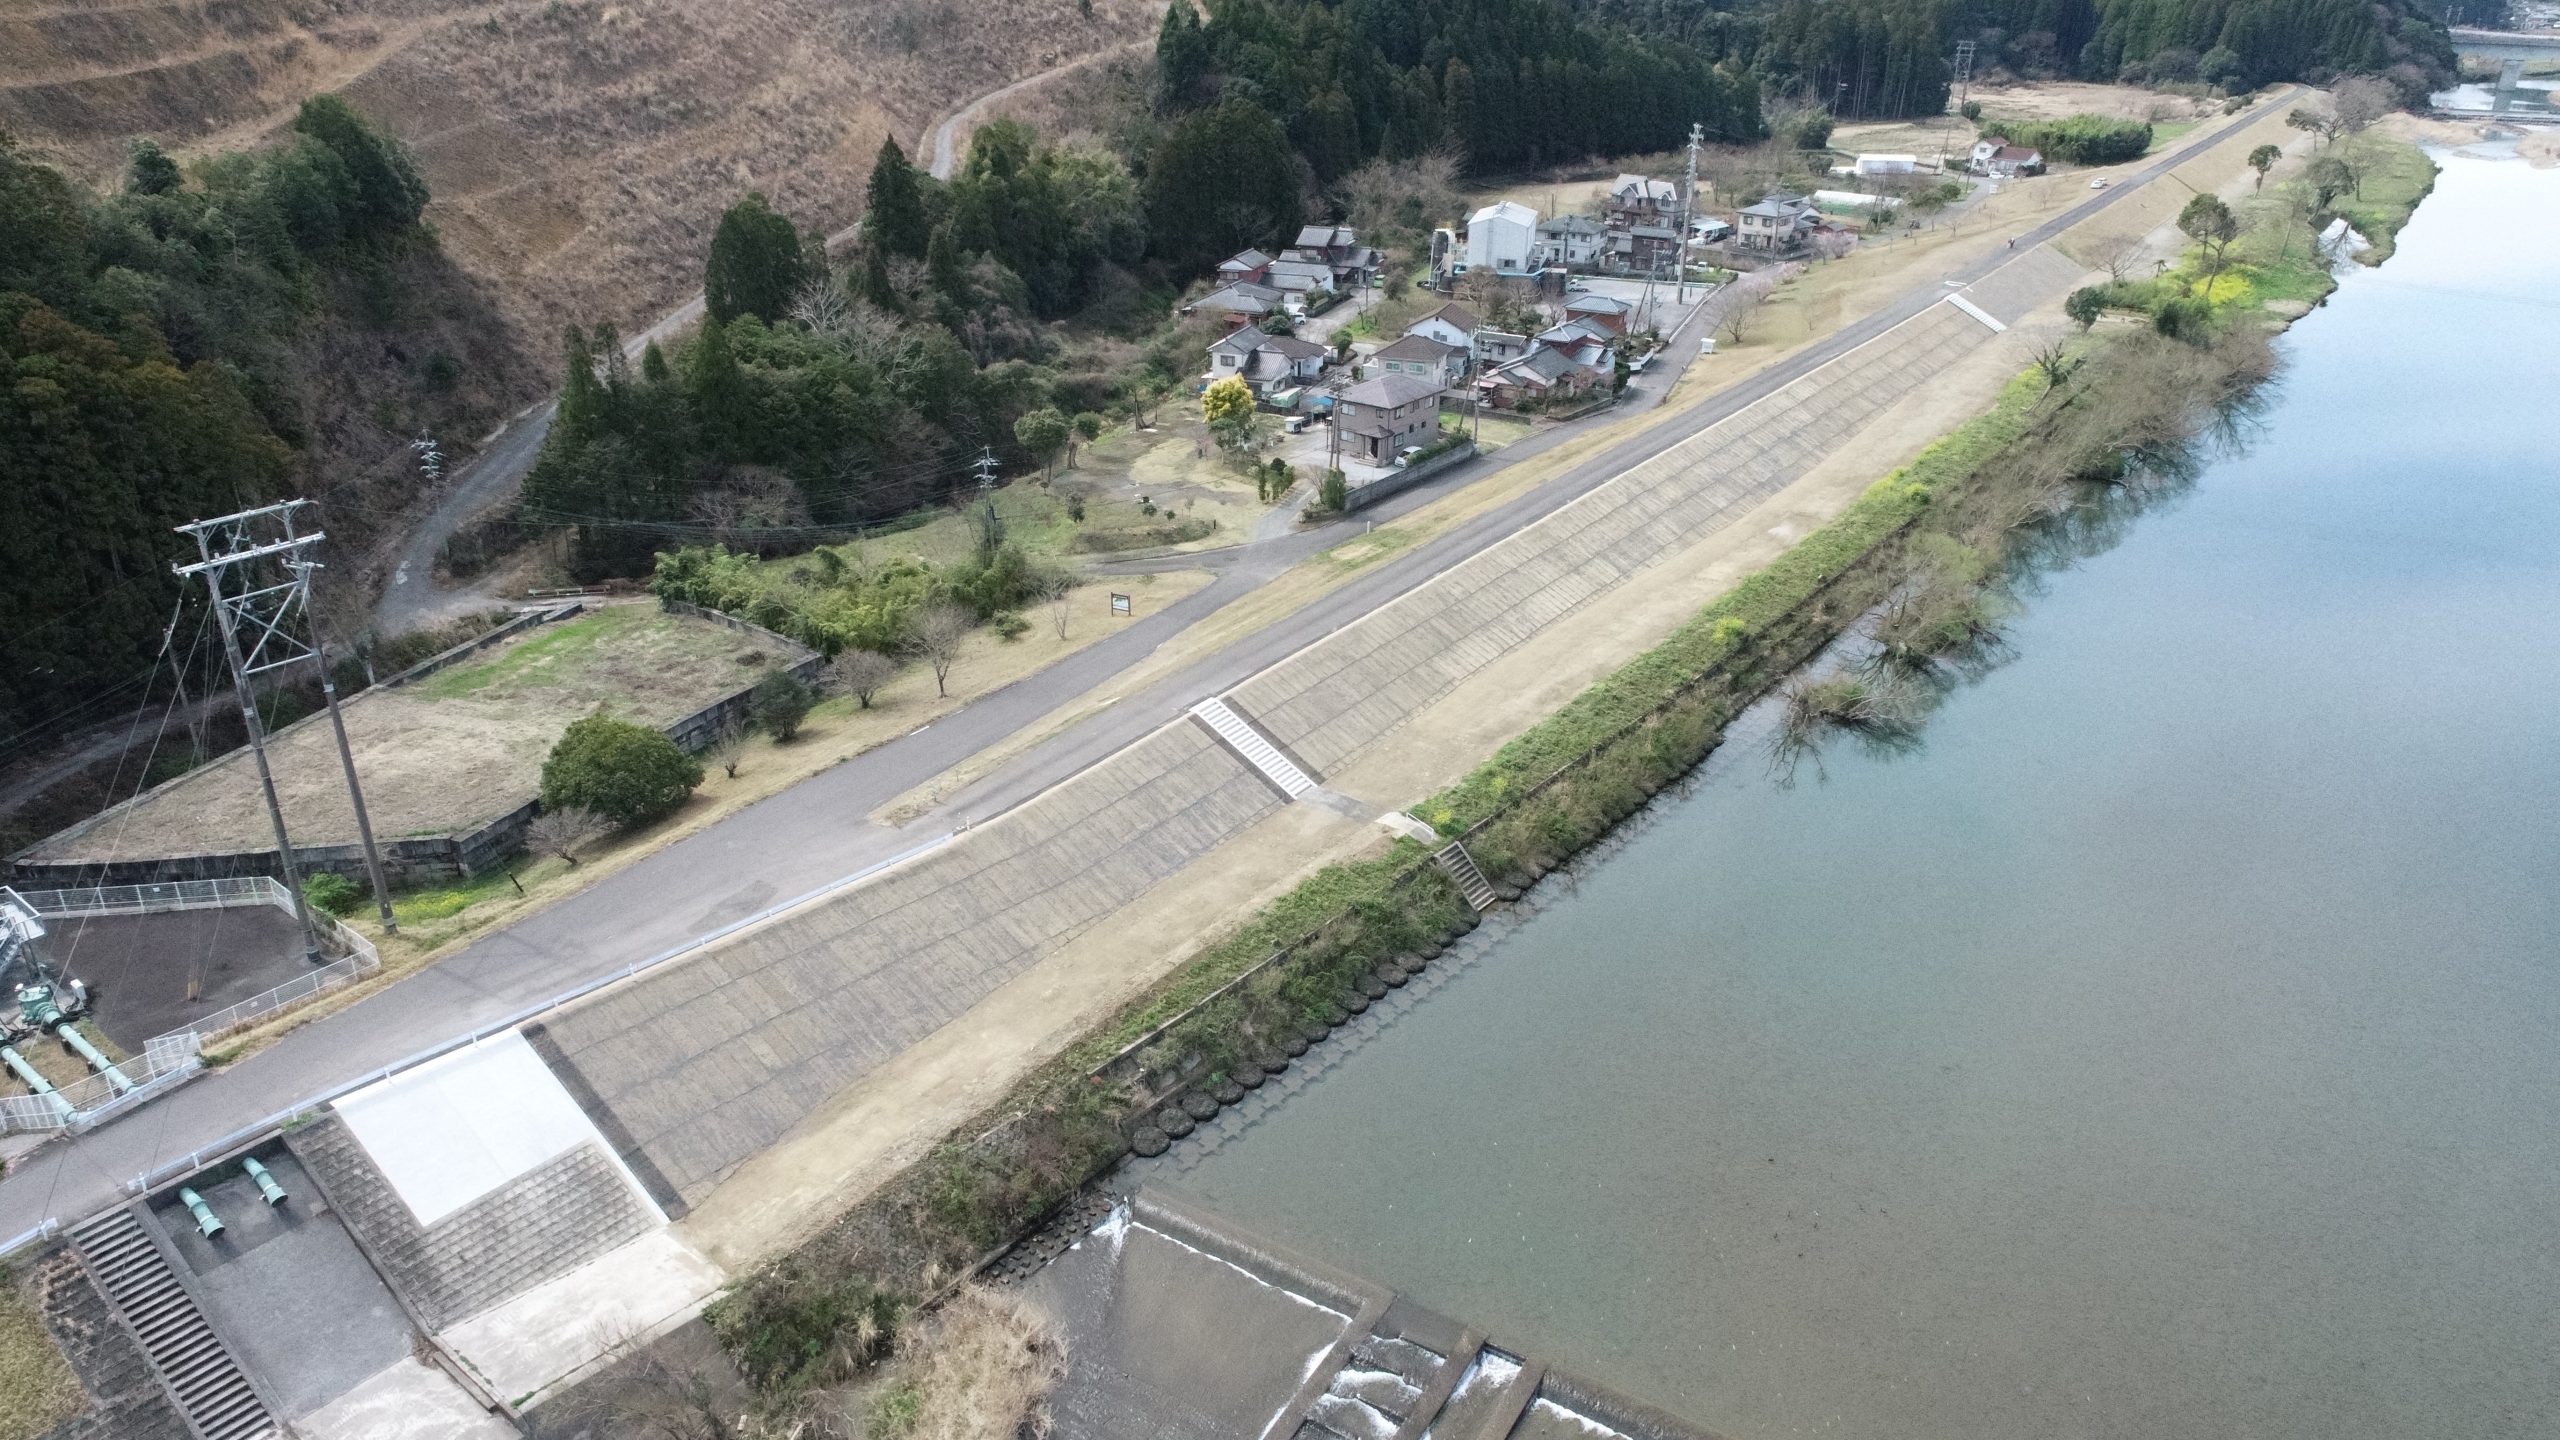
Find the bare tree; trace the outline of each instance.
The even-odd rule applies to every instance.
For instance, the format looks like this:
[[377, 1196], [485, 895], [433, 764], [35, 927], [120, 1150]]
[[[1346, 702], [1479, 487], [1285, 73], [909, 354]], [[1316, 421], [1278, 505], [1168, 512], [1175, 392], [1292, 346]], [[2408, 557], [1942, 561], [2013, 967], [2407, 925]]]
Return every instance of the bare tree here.
[[2387, 82], [2373, 76], [2354, 76], [2340, 81], [2330, 93], [2337, 131], [2348, 136], [2358, 134], [2398, 108], [2398, 95]]
[[1771, 297], [1773, 285], [1752, 285], [1748, 279], [1728, 287], [1716, 326], [1731, 344], [1739, 345], [1743, 343]]
[[851, 300], [845, 290], [822, 267], [798, 287], [791, 298], [789, 310], [790, 317], [818, 336], [833, 341], [841, 335], [851, 308]]
[[896, 673], [897, 665], [893, 658], [873, 650], [856, 648], [844, 651], [832, 662], [832, 676], [839, 689], [856, 697], [859, 708], [870, 708], [877, 691]]
[[975, 624], [974, 616], [964, 607], [946, 600], [928, 603], [911, 618], [905, 643], [908, 650], [929, 665], [935, 675], [938, 697], [947, 697], [947, 677], [958, 657], [962, 646]]
[[1076, 584], [1076, 576], [1064, 570], [1059, 570], [1046, 577], [1041, 584], [1041, 598], [1049, 605], [1051, 617], [1059, 639], [1063, 641], [1068, 638], [1071, 610], [1071, 597]]
[[728, 778], [734, 779], [745, 752], [749, 736], [745, 726], [733, 720], [722, 726], [705, 752], [706, 757], [719, 766]]
[[533, 849], [560, 858], [573, 867], [578, 863], [579, 854], [609, 829], [608, 822], [597, 812], [585, 806], [570, 805], [539, 813], [527, 826], [527, 842]]
[[2111, 281], [2120, 285], [2126, 280], [2128, 272], [2142, 252], [2142, 242], [2139, 236], [2116, 234], [2095, 237], [2084, 246], [2087, 261], [2107, 272]]

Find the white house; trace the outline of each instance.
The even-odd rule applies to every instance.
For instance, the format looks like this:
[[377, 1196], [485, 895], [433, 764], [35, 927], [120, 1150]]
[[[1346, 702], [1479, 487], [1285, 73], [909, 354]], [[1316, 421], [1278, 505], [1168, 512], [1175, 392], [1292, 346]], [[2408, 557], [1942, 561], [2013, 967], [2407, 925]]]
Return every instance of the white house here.
[[1457, 348], [1472, 350], [1475, 336], [1482, 326], [1481, 319], [1465, 306], [1453, 302], [1446, 304], [1409, 326], [1406, 332], [1407, 336], [1423, 336]]
[[1401, 373], [1428, 379], [1442, 386], [1453, 386], [1463, 381], [1471, 354], [1467, 347], [1449, 344], [1427, 335], [1409, 334], [1372, 353], [1370, 371], [1371, 375]]
[[1814, 204], [1805, 197], [1776, 193], [1752, 205], [1744, 207], [1737, 213], [1740, 224], [1737, 243], [1747, 248], [1775, 250], [1789, 249], [1803, 242], [1819, 222], [1819, 213]]
[[1609, 232], [1600, 224], [1586, 216], [1566, 215], [1545, 220], [1537, 227], [1538, 245], [1537, 264], [1586, 269], [1597, 263]]
[[1323, 345], [1291, 336], [1266, 334], [1250, 326], [1236, 330], [1209, 346], [1210, 367], [1204, 379], [1210, 382], [1240, 375], [1257, 395], [1305, 384], [1320, 377], [1327, 352]]
[[1998, 139], [1986, 138], [1976, 142], [1972, 150], [1968, 168], [1975, 174], [1997, 177], [2041, 174], [2045, 167], [2040, 152], [2031, 148], [2015, 146]]
[[1462, 271], [1487, 270], [1508, 276], [1532, 273], [1537, 249], [1538, 214], [1535, 210], [1511, 201], [1501, 201], [1474, 212], [1469, 218]]

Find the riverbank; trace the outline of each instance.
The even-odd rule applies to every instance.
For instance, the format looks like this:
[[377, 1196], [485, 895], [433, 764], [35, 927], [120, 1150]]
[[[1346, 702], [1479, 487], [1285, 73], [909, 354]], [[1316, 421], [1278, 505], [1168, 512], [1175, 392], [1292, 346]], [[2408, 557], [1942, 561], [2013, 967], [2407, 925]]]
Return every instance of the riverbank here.
[[[1738, 1435], [2254, 1434], [2277, 1440], [2489, 1439], [2532, 1430], [2554, 1389], [2554, 1228], [2551, 1045], [2555, 756], [2532, 720], [2554, 688], [2551, 437], [2536, 400], [2555, 342], [2535, 303], [2552, 292], [2552, 180], [2489, 153], [2451, 158], [2388, 266], [2359, 272], [2282, 343], [2287, 370], [2200, 473], [2075, 513], [2019, 572], [1997, 646], [1908, 735], [1837, 734], [1788, 786], [1770, 764], [1780, 704], [1767, 705], [1700, 773], [1465, 945], [1477, 958], [1316, 1080], [1150, 1167], [1232, 1220], [1487, 1324], [1532, 1334], [1606, 1382]], [[2449, 334], [2504, 362], [2487, 378], [2446, 361]]]
[[[1978, 555], [2042, 509], [2054, 488], [2113, 468], [2099, 463], [2135, 444], [2160, 451], [2195, 433], [2234, 386], [2263, 375], [2264, 338], [2254, 315], [2232, 310], [2225, 337], [2208, 349], [2145, 334], [2109, 333], [2058, 359], [2071, 375], [2021, 378], [1990, 415], [1935, 446], [1681, 630], [1424, 809], [1474, 836], [1515, 884], [1558, 862], [1713, 748], [1724, 720], [1878, 601], [1913, 580], [1912, 556], [1940, 569], [1951, 545]], [[1241, 1083], [1242, 1067], [1330, 1017], [1362, 976], [1406, 955], [1420, 956], [1461, 921], [1453, 893], [1409, 839], [1378, 855], [1323, 870], [1014, 1090], [954, 1140], [865, 1201], [829, 1231], [744, 1283], [713, 1318], [758, 1381], [786, 1393], [838, 1377], [829, 1325], [848, 1297], [884, 1287], [912, 1293], [924, 1274], [968, 1267], [1116, 1157], [1131, 1125], [1177, 1077], [1209, 1091]], [[1116, 1052], [1174, 1016], [1174, 1027], [1131, 1057]], [[2115, 396], [2139, 392], [2161, 403], [2114, 404]], [[1926, 528], [1947, 544], [1911, 543]], [[1251, 970], [1249, 985], [1223, 990]]]

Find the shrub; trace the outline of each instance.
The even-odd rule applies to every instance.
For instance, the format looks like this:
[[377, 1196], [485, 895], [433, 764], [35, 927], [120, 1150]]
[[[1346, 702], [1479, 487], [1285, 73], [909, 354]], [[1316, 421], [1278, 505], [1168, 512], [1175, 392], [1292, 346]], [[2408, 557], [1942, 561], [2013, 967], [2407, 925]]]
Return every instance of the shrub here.
[[1325, 511], [1336, 514], [1343, 513], [1347, 505], [1347, 479], [1343, 472], [1337, 469], [1327, 471], [1318, 493], [1318, 506]]
[[777, 669], [767, 673], [755, 686], [750, 696], [750, 713], [753, 724], [781, 743], [793, 739], [817, 699], [814, 688], [787, 670]]
[[2085, 114], [2054, 121], [1994, 120], [1982, 123], [1980, 134], [2039, 151], [2046, 160], [2088, 165], [2113, 165], [2138, 158], [2148, 151], [2154, 134], [2150, 123]]
[[363, 888], [347, 877], [331, 872], [319, 872], [305, 877], [303, 884], [304, 897], [308, 903], [334, 915], [343, 916], [351, 914], [360, 907], [364, 898]]
[[663, 733], [629, 722], [598, 715], [573, 722], [544, 763], [540, 801], [548, 811], [583, 805], [619, 827], [658, 819], [679, 807], [703, 778], [702, 767]]

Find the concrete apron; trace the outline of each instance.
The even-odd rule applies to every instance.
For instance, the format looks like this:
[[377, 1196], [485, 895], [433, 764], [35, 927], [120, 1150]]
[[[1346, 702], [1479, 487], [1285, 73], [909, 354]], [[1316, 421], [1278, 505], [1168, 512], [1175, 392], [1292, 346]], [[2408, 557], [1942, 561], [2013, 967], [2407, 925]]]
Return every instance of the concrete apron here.
[[1518, 1348], [1488, 1343], [1484, 1335], [1372, 1284], [1248, 1234], [1175, 1192], [1153, 1185], [1115, 1207], [1046, 1266], [1016, 1283], [1024, 1303], [1057, 1319], [1064, 1334], [1069, 1370], [1047, 1400], [1059, 1440], [1111, 1440], [1142, 1434], [1172, 1440], [1333, 1440], [1413, 1440], [1427, 1433], [1456, 1440], [1610, 1440], [1712, 1440], [1710, 1433], [1557, 1372]]

